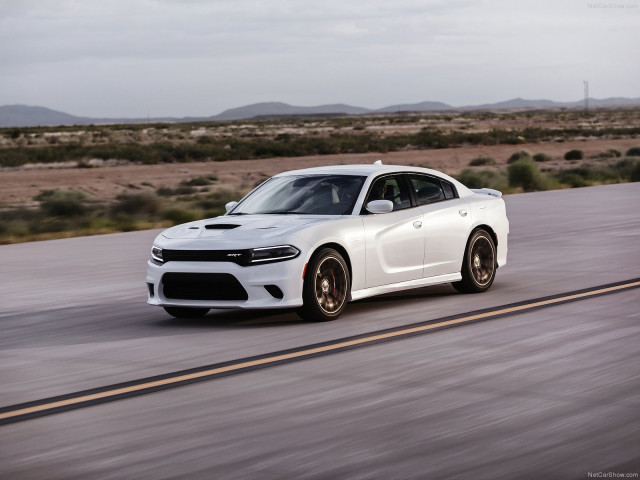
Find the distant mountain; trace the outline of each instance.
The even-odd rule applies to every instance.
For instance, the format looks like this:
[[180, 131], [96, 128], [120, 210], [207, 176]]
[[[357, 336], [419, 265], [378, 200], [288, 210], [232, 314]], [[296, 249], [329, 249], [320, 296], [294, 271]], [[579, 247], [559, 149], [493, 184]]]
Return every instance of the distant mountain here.
[[[22, 127], [41, 126], [105, 124], [136, 123], [144, 123], [150, 120], [146, 118], [100, 118], [80, 117], [43, 107], [36, 106], [16, 105], [7, 105], [5, 106], [0, 106], [0, 127]], [[155, 121], [174, 121], [177, 119], [152, 119]]]
[[8, 105], [6, 106], [0, 106], [0, 127], [23, 126], [58, 125], [63, 125], [84, 124], [86, 119], [61, 112], [42, 107], [19, 105]]
[[426, 101], [421, 103], [392, 105], [381, 109], [375, 110], [376, 113], [389, 113], [410, 112], [451, 110], [455, 108], [442, 102]]
[[[539, 100], [530, 100], [519, 98], [509, 100], [490, 104], [478, 105], [463, 107], [458, 107], [458, 110], [478, 110], [513, 109], [536, 108], [560, 108], [565, 107], [569, 108], [576, 107], [584, 107], [584, 99], [571, 102], [559, 102], [541, 99]], [[640, 104], [640, 98], [611, 97], [613, 98], [602, 99], [588, 98], [590, 107], [634, 106]]]
[[511, 109], [534, 108], [551, 108], [556, 107], [567, 106], [570, 104], [557, 102], [549, 100], [530, 100], [519, 98], [509, 100], [490, 104], [486, 104], [463, 107], [459, 107], [459, 109], [466, 110], [489, 109]]
[[[393, 105], [376, 110], [342, 104], [336, 104], [305, 107], [295, 106], [280, 102], [259, 103], [226, 110], [217, 115], [206, 117], [187, 117], [179, 118], [167, 117], [145, 118], [98, 118], [80, 117], [38, 106], [12, 105], [0, 106], [0, 127], [52, 126], [57, 125], [115, 124], [160, 122], [181, 123], [188, 122], [241, 120], [262, 117], [329, 115], [356, 115], [382, 113], [491, 110], [517, 109], [566, 108], [581, 108], [584, 104], [584, 100], [572, 102], [557, 102], [549, 100], [530, 100], [518, 98], [490, 104], [456, 107], [440, 102], [428, 101], [412, 104], [403, 104]], [[630, 98], [615, 97], [604, 99], [589, 99], [589, 106], [594, 107], [621, 106], [640, 106], [640, 98]]]
[[304, 115], [337, 114], [359, 115], [360, 114], [369, 113], [371, 110], [365, 108], [357, 107], [341, 104], [307, 107], [293, 106], [285, 103], [277, 102], [267, 102], [254, 104], [232, 109], [226, 110], [220, 114], [209, 118], [211, 120], [236, 120], [252, 118], [262, 116], [281, 116]]
[[[612, 98], [600, 99], [589, 98], [589, 105], [597, 107], [616, 106], [629, 106], [640, 105], [640, 98], [610, 97]], [[578, 106], [584, 104], [584, 100], [579, 101], [573, 103]]]

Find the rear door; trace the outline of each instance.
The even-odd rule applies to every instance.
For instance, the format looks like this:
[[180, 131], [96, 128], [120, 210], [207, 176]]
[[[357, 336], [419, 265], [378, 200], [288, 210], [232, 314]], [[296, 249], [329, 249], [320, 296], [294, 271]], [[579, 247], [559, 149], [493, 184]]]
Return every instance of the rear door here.
[[408, 174], [407, 177], [419, 210], [423, 215], [423, 227], [425, 231], [425, 244], [423, 277], [429, 277], [460, 272], [468, 233], [470, 229], [472, 220], [468, 201], [458, 198], [455, 188], [451, 183], [438, 177], [420, 174]]

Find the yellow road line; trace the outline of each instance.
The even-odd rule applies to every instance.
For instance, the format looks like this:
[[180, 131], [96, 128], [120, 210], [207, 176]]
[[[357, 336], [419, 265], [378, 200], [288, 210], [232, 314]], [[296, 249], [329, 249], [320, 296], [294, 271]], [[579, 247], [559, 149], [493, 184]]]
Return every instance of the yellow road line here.
[[330, 351], [375, 341], [382, 340], [414, 333], [423, 332], [443, 327], [516, 312], [597, 295], [613, 292], [618, 290], [640, 286], [640, 281], [629, 283], [571, 295], [476, 314], [441, 322], [394, 331], [309, 349], [235, 364], [149, 382], [68, 399], [8, 412], [0, 413], [0, 420], [91, 401], [139, 391], [151, 388], [168, 385], [199, 378], [277, 362]]

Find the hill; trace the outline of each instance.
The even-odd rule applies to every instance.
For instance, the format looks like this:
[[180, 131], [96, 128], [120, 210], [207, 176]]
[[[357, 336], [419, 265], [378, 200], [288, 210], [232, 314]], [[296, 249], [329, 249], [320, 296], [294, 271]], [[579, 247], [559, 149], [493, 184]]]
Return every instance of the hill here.
[[[39, 106], [13, 105], [0, 106], [0, 127], [20, 127], [41, 126], [136, 123], [162, 122], [175, 123], [210, 121], [225, 121], [288, 116], [341, 115], [357, 115], [381, 113], [452, 111], [533, 109], [556, 108], [581, 108], [584, 104], [583, 100], [571, 102], [558, 102], [544, 99], [532, 100], [517, 98], [497, 103], [457, 107], [440, 102], [428, 101], [412, 104], [403, 104], [391, 105], [377, 110], [343, 104], [333, 104], [307, 107], [295, 106], [280, 102], [267, 102], [253, 104], [226, 110], [219, 114], [207, 117], [185, 117], [181, 118], [167, 117], [145, 118], [97, 118], [81, 117]], [[605, 99], [589, 99], [589, 105], [595, 108], [640, 106], [640, 98], [630, 98], [614, 97]]]

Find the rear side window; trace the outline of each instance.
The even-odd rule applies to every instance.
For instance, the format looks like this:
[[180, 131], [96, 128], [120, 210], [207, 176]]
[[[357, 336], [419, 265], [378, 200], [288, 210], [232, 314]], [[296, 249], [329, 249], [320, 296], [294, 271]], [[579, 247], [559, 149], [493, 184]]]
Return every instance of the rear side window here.
[[453, 186], [448, 182], [444, 180], [441, 180], [441, 182], [445, 196], [446, 199], [450, 199], [458, 197]]
[[410, 182], [414, 192], [415, 198], [418, 205], [424, 205], [437, 202], [446, 199], [445, 193], [439, 180], [435, 178], [423, 176], [410, 176]]

